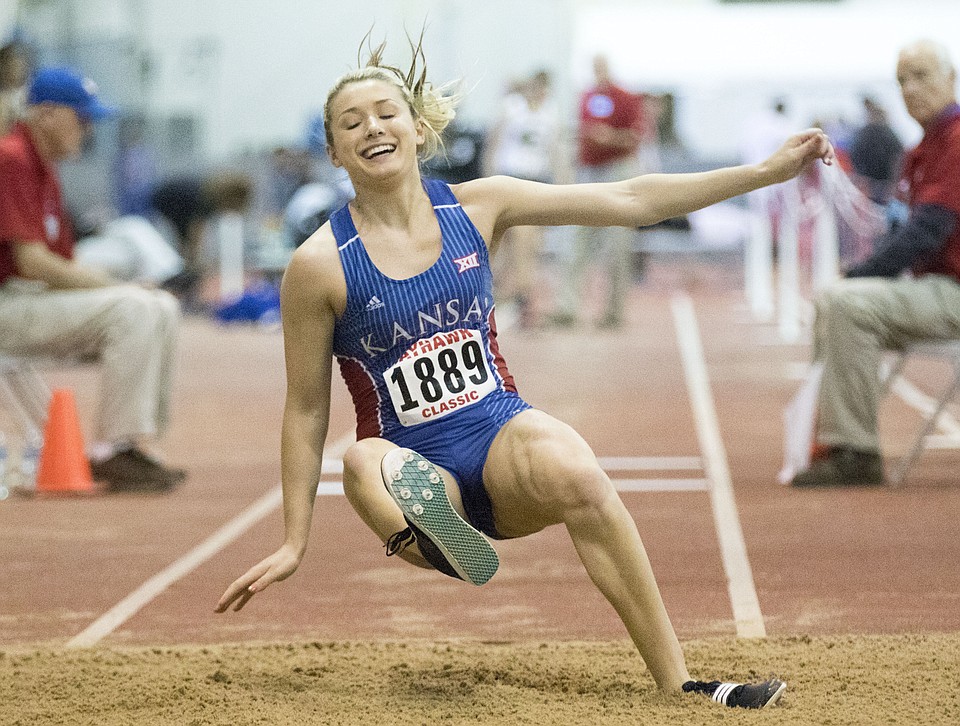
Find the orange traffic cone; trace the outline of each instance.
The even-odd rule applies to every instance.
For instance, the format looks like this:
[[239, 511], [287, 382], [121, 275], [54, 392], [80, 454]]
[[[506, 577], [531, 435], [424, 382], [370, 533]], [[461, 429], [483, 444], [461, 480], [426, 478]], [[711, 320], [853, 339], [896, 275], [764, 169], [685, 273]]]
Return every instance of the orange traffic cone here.
[[86, 457], [73, 392], [68, 389], [55, 389], [52, 394], [47, 422], [44, 431], [44, 439], [36, 476], [36, 490], [38, 494], [93, 494], [95, 489], [89, 463]]

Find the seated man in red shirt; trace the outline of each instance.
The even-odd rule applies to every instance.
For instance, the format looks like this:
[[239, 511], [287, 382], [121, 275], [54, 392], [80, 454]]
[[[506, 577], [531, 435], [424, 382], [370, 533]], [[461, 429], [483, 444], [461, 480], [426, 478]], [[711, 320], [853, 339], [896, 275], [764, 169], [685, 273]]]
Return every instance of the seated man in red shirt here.
[[[877, 241], [873, 255], [847, 272], [846, 279], [826, 290], [817, 300], [814, 333], [814, 357], [825, 364], [820, 393], [817, 443], [826, 447], [829, 453], [793, 479], [793, 487], [813, 487], [881, 484], [884, 476], [878, 436], [879, 364], [882, 351], [901, 348], [916, 341], [960, 338], [960, 109], [956, 101], [956, 72], [943, 46], [922, 40], [905, 47], [898, 57], [897, 78], [908, 113], [924, 128], [923, 140], [906, 157], [899, 187], [911, 211], [906, 222]], [[901, 278], [900, 273], [910, 270], [913, 275]]]
[[56, 357], [93, 356], [101, 362], [103, 379], [96, 437], [90, 452], [94, 477], [104, 482], [109, 491], [166, 491], [185, 478], [184, 471], [165, 467], [143, 450], [147, 439], [161, 433], [167, 424], [179, 310], [178, 302], [168, 293], [120, 283], [101, 272], [72, 261], [75, 239], [64, 210], [56, 163], [78, 154], [91, 123], [114, 113], [99, 101], [94, 83], [68, 68], [40, 68], [31, 81], [24, 116], [0, 142], [0, 350], [15, 355]]

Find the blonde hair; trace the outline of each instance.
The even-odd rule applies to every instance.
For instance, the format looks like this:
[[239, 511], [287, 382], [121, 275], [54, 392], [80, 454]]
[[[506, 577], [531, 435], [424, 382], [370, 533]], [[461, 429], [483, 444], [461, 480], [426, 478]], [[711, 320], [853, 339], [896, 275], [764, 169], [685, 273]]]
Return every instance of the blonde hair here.
[[[362, 41], [358, 55], [358, 69], [345, 74], [336, 81], [328, 94], [324, 105], [323, 114], [326, 141], [329, 146], [333, 146], [331, 107], [334, 100], [341, 90], [350, 84], [370, 80], [382, 81], [399, 89], [414, 119], [422, 122], [425, 130], [425, 140], [418, 149], [418, 156], [422, 162], [428, 160], [443, 149], [442, 133], [455, 117], [455, 109], [461, 99], [461, 94], [454, 90], [458, 82], [451, 82], [435, 88], [426, 78], [427, 67], [423, 46], [423, 31], [415, 45], [408, 35], [412, 56], [409, 69], [405, 72], [399, 68], [383, 63], [383, 57], [387, 42], [382, 43], [374, 49], [369, 48], [369, 32]], [[360, 55], [366, 43], [369, 53], [366, 63], [361, 62]]]

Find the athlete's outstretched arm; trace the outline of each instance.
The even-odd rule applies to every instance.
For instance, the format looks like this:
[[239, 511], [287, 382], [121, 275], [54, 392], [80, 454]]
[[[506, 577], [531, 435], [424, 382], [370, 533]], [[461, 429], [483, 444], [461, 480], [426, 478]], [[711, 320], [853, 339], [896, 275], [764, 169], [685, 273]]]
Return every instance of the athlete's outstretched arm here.
[[335, 245], [330, 241], [324, 249], [322, 236], [319, 232], [297, 249], [285, 273], [281, 290], [281, 298], [287, 383], [281, 442], [281, 471], [285, 525], [285, 540], [278, 550], [251, 568], [229, 586], [220, 599], [215, 610], [222, 613], [232, 605], [238, 611], [256, 594], [274, 582], [286, 579], [297, 569], [305, 552], [309, 536], [317, 487], [321, 472], [323, 448], [328, 429], [332, 364], [332, 342], [335, 313], [330, 301], [331, 268], [340, 269], [336, 261], [331, 265], [329, 249], [336, 255]]
[[694, 211], [735, 196], [796, 177], [807, 165], [818, 159], [831, 164], [835, 156], [830, 141], [820, 129], [808, 129], [789, 138], [779, 150], [762, 163], [687, 174], [651, 174], [613, 183], [550, 185], [503, 177], [492, 177], [464, 183], [454, 188], [455, 194], [487, 240], [496, 241], [507, 228], [519, 225], [644, 226]]

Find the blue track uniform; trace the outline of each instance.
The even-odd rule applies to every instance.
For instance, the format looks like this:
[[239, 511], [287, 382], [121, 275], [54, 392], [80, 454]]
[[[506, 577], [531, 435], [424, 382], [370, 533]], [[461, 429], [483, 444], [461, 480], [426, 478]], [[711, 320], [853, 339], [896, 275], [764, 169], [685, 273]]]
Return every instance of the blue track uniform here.
[[346, 205], [332, 215], [331, 222], [347, 284], [347, 305], [334, 330], [333, 350], [357, 411], [357, 438], [380, 437], [413, 450], [455, 474], [469, 521], [479, 530], [492, 537], [501, 536], [495, 530], [490, 501], [483, 486], [482, 471], [491, 443], [502, 426], [514, 415], [531, 407], [519, 397], [498, 347], [487, 245], [445, 182], [435, 180], [423, 180], [443, 234], [441, 254], [436, 263], [419, 275], [399, 281], [380, 273], [368, 255]]

